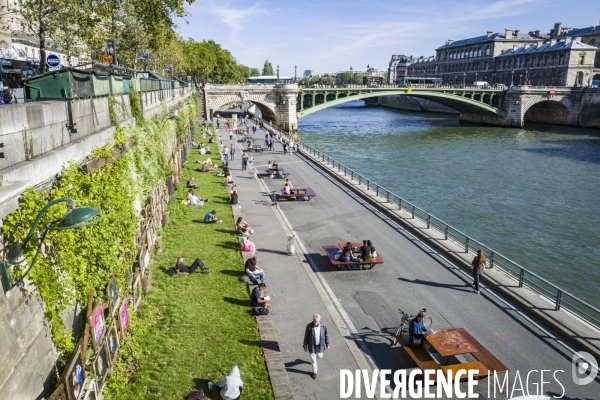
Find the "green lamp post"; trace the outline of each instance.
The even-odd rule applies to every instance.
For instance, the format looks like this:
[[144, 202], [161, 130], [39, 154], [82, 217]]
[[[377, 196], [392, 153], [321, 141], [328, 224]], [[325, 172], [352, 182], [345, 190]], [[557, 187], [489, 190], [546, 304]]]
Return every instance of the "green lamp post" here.
[[177, 121], [181, 119], [179, 116], [172, 114], [167, 114], [162, 118], [160, 122], [161, 122], [160, 129], [158, 130], [162, 130], [162, 129], [168, 120], [173, 120]]
[[[39, 254], [40, 250], [48, 231], [57, 231], [83, 227], [97, 223], [102, 219], [98, 209], [87, 207], [75, 207], [75, 201], [70, 198], [60, 198], [52, 201], [45, 206], [38, 214], [28, 234], [22, 244], [13, 244], [9, 249], [7, 255], [6, 260], [0, 261], [0, 278], [4, 292], [8, 291], [23, 281], [33, 267]], [[66, 202], [69, 207], [73, 207], [62, 218], [48, 223], [41, 237], [34, 256], [31, 263], [25, 272], [14, 283], [10, 272], [10, 268], [24, 253], [41, 219], [50, 207], [61, 202]]]

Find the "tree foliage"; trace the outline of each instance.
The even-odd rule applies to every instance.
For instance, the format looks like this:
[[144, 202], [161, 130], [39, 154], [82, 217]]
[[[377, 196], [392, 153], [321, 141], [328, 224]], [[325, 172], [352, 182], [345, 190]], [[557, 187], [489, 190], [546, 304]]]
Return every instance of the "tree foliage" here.
[[275, 75], [272, 65], [269, 61], [270, 60], [266, 59], [262, 71], [262, 75], [265, 76], [271, 76]]

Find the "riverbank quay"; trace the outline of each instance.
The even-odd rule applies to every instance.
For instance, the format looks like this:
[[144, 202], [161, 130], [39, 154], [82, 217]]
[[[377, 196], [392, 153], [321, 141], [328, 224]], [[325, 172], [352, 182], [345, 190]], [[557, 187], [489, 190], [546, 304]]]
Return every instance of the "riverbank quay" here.
[[[517, 370], [522, 377], [531, 371], [549, 370], [556, 371], [568, 398], [593, 398], [600, 387], [596, 381], [586, 386], [575, 385], [570, 376], [572, 355], [578, 350], [552, 329], [531, 316], [526, 309], [503, 295], [490, 284], [485, 284], [481, 295], [473, 294], [471, 273], [455, 260], [426, 241], [354, 192], [348, 187], [312, 162], [295, 155], [283, 155], [279, 143], [276, 152], [254, 154], [254, 166], [258, 172], [265, 168], [268, 161], [277, 160], [280, 165], [291, 171], [290, 179], [294, 185], [305, 185], [314, 189], [318, 196], [309, 202], [278, 201], [278, 205], [297, 238], [311, 269], [331, 291], [329, 295], [340, 314], [347, 316], [346, 327], [357, 346], [366, 348], [378, 368], [411, 369], [415, 366], [399, 346], [393, 346], [393, 337], [400, 322], [398, 308], [413, 314], [424, 307], [433, 318], [435, 330], [461, 327], [466, 329], [510, 369], [509, 380], [511, 387]], [[371, 239], [386, 262], [370, 271], [341, 271], [332, 268], [321, 247], [342, 241]], [[263, 179], [270, 191], [279, 191], [283, 184], [281, 179]], [[545, 392], [560, 395], [562, 387], [555, 382], [545, 386]], [[480, 394], [486, 399], [487, 378], [479, 381]], [[598, 337], [597, 333], [586, 338], [592, 343]], [[539, 375], [531, 381], [540, 382]], [[280, 342], [281, 347], [285, 356], [285, 346]]]
[[[254, 232], [249, 239], [257, 245], [255, 255], [258, 259], [258, 266], [265, 270], [266, 295], [271, 297], [272, 308], [270, 315], [256, 317], [258, 324], [275, 399], [339, 399], [339, 368], [372, 369], [347, 331], [341, 329], [345, 325], [335, 311], [335, 306], [302, 255], [288, 256], [287, 247], [289, 231], [281, 214], [272, 204], [271, 197], [261, 179], [254, 178], [253, 170], [259, 163], [258, 159], [266, 158], [271, 152], [253, 153], [254, 163], [249, 165], [246, 171], [241, 171], [241, 151], [246, 149], [245, 142], [238, 142], [240, 135], [231, 142], [225, 138], [226, 128], [220, 130], [224, 146], [234, 144], [238, 149], [235, 160], [228, 162], [235, 180], [240, 204], [232, 206], [235, 217], [241, 216], [250, 224]], [[322, 321], [328, 328], [332, 346], [318, 362], [318, 375], [316, 380], [312, 380], [310, 358], [302, 349], [305, 328], [315, 313], [321, 314]], [[258, 142], [264, 138], [264, 130], [259, 128], [255, 136]], [[250, 258], [253, 254], [243, 253], [244, 259]], [[243, 273], [242, 265], [239, 270], [239, 276]], [[282, 152], [280, 143], [275, 146]], [[254, 122], [249, 122], [249, 126], [254, 126]], [[255, 286], [250, 285], [249, 291]]]
[[[191, 392], [203, 388], [207, 399], [220, 399], [218, 392], [208, 390], [208, 380], [220, 380], [235, 365], [239, 366], [244, 386], [244, 399], [273, 399], [256, 322], [249, 312], [248, 295], [243, 284], [238, 282], [243, 266], [234, 229], [234, 222], [227, 196], [227, 188], [222, 186], [224, 178], [216, 176], [214, 171], [206, 173], [195, 171], [202, 165], [196, 162], [210, 158], [219, 164], [218, 145], [208, 144], [212, 154], [200, 155], [197, 149], [191, 149], [179, 184], [176, 189], [176, 202], [168, 203], [171, 223], [163, 231], [163, 251], [155, 256], [149, 268], [152, 278], [152, 290], [146, 294], [138, 309], [135, 327], [136, 343], [130, 363], [121, 365], [120, 376], [114, 373], [107, 387], [111, 399], [181, 399]], [[183, 256], [185, 265], [191, 265], [198, 256], [211, 271], [208, 275], [200, 273], [170, 276], [165, 272], [170, 268], [174, 268], [178, 256]], [[193, 191], [197, 197], [210, 199], [203, 207], [193, 207], [182, 204], [187, 190], [186, 181], [192, 176], [199, 187]], [[203, 221], [205, 214], [214, 209], [223, 223], [206, 225]], [[207, 144], [209, 138], [201, 138], [198, 128], [195, 140]]]

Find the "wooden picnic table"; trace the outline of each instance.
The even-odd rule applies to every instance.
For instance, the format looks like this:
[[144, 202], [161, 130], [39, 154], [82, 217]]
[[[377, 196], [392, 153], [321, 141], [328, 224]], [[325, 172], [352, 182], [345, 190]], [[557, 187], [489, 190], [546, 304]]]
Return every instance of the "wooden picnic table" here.
[[[334, 265], [337, 266], [350, 265], [354, 265], [358, 266], [360, 270], [369, 270], [373, 268], [376, 264], [383, 264], [384, 262], [383, 258], [379, 255], [373, 258], [371, 258], [361, 261], [342, 261], [337, 259], [336, 256], [339, 256], [340, 243], [336, 246], [322, 246], [322, 247], [333, 266]], [[345, 243], [342, 244], [345, 246]]]
[[[474, 338], [464, 328], [454, 328], [435, 333], [430, 335], [426, 335], [425, 338], [432, 348], [443, 357], [449, 357], [462, 354], [469, 354], [477, 360], [468, 362], [440, 365], [425, 348], [414, 348], [409, 346], [409, 333], [404, 333], [395, 337], [398, 341], [421, 370], [432, 369], [440, 369], [445, 372], [446, 376], [454, 377], [459, 370], [475, 370], [479, 371], [472, 376], [477, 377], [483, 377], [488, 376], [488, 372], [494, 372], [498, 374], [509, 372], [509, 369]], [[436, 374], [430, 377], [435, 381], [437, 380]], [[467, 379], [468, 375], [463, 378]]]
[[292, 174], [289, 170], [282, 168], [284, 167], [279, 167], [277, 168], [268, 168], [265, 170], [265, 174], [269, 176], [276, 175], [274, 176], [280, 177], [282, 176], [286, 177]]
[[467, 339], [463, 335], [464, 330], [446, 330], [425, 336], [425, 338], [430, 345], [443, 357], [478, 352], [478, 349]]
[[253, 144], [253, 150], [256, 151], [262, 152], [266, 149], [261, 145], [259, 144], [255, 144], [254, 146]]
[[293, 193], [287, 194], [285, 194], [283, 188], [281, 189], [282, 197], [288, 200], [290, 199], [294, 199], [295, 200], [299, 197], [307, 197], [309, 202], [313, 197], [317, 196], [316, 195], [312, 188], [310, 188], [303, 186], [292, 186], [291, 189]]

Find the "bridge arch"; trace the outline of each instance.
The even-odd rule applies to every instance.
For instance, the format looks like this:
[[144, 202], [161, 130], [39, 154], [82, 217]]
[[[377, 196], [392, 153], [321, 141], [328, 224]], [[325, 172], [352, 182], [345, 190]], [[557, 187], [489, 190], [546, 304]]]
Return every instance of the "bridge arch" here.
[[526, 122], [533, 122], [555, 124], [565, 125], [569, 124], [571, 118], [572, 104], [570, 100], [566, 97], [560, 100], [546, 99], [530, 104], [528, 108], [524, 110], [523, 119]]
[[[300, 109], [297, 113], [298, 120], [302, 117], [329, 107], [341, 104], [350, 101], [382, 96], [403, 95], [429, 100], [444, 105], [461, 113], [476, 114], [504, 115], [504, 113], [500, 108], [500, 101], [501, 95], [497, 93], [464, 93], [460, 90], [456, 91], [429, 90], [410, 90], [410, 88], [400, 88], [395, 90], [356, 92], [355, 93], [349, 92], [345, 95], [339, 94], [336, 99], [327, 101], [332, 92], [327, 94], [321, 93], [305, 93], [301, 92], [300, 95], [305, 97], [300, 100], [304, 104], [310, 103], [310, 107], [305, 109]], [[313, 98], [315, 104], [311, 103]]]
[[214, 113], [225, 105], [236, 102], [245, 101], [250, 101], [255, 104], [260, 110], [264, 120], [277, 124], [278, 120], [277, 116], [279, 112], [275, 96], [267, 94], [256, 94], [240, 92], [241, 93], [232, 93], [226, 94], [216, 97], [214, 97], [208, 101], [207, 106], [208, 112]]

